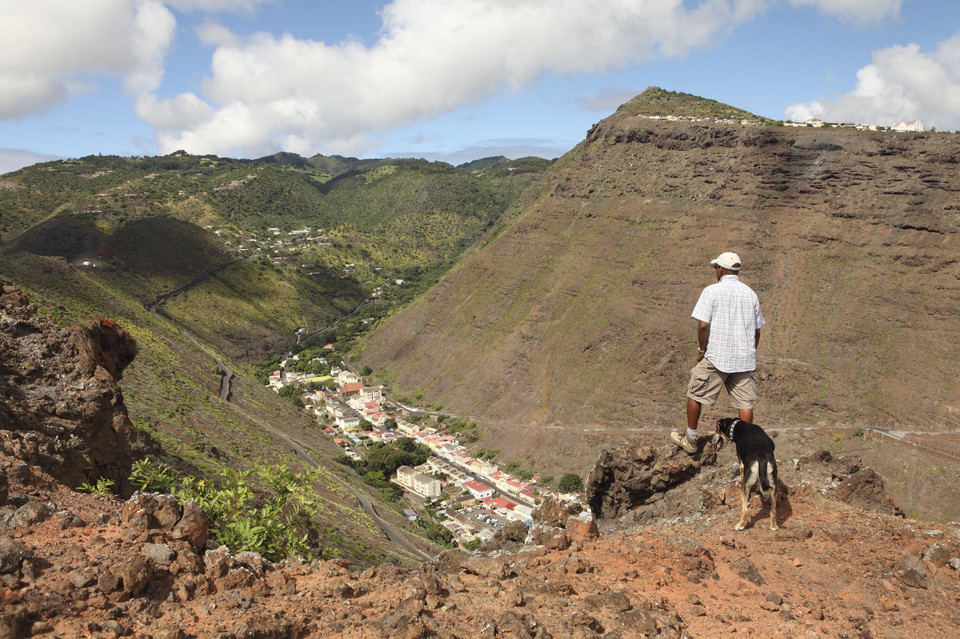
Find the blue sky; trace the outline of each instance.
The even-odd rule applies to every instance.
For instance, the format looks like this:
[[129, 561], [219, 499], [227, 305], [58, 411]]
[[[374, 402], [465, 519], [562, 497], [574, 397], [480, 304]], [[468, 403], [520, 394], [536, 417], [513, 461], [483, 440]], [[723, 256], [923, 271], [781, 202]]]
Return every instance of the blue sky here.
[[253, 158], [284, 150], [307, 156], [317, 153], [369, 157], [412, 156], [458, 163], [492, 155], [558, 157], [582, 140], [590, 127], [648, 86], [697, 94], [773, 118], [842, 120], [889, 125], [913, 118], [939, 130], [960, 130], [960, 3], [944, 0], [353, 0], [0, 0], [0, 173], [48, 159], [96, 154], [157, 155], [183, 148], [191, 153]]

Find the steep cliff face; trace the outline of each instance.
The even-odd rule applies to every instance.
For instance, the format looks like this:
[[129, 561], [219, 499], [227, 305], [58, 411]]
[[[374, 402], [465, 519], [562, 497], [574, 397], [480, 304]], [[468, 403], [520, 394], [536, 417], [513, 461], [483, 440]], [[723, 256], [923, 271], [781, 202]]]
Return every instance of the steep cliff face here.
[[402, 390], [417, 390], [449, 410], [496, 422], [569, 428], [676, 427], [682, 420], [683, 388], [697, 351], [690, 312], [702, 288], [714, 280], [707, 260], [731, 249], [744, 259], [742, 279], [758, 292], [767, 322], [759, 352], [760, 402], [757, 415], [766, 426], [813, 425], [930, 429], [960, 426], [960, 384], [953, 370], [960, 351], [960, 265], [958, 261], [960, 136], [660, 122], [619, 112], [595, 126], [582, 144], [556, 163], [538, 199], [511, 226], [455, 269], [426, 297], [379, 328], [367, 342], [363, 359]]
[[6, 282], [0, 282], [0, 388], [0, 452], [40, 468], [68, 486], [75, 487], [102, 477], [113, 480], [118, 488], [123, 488], [130, 471], [132, 430], [118, 381], [136, 354], [136, 345], [131, 336], [109, 320], [101, 319], [84, 326], [61, 327], [48, 318], [40, 316], [19, 289]]

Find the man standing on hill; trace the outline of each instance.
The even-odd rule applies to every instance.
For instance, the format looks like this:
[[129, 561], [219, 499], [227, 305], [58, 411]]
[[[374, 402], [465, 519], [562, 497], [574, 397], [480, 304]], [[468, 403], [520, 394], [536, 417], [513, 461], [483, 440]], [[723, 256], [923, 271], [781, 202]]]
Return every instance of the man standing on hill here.
[[732, 407], [739, 410], [738, 418], [747, 422], [753, 422], [753, 408], [757, 395], [754, 373], [756, 366], [756, 348], [759, 343], [761, 326], [765, 323], [756, 293], [739, 279], [740, 257], [733, 252], [724, 252], [710, 262], [718, 281], [703, 290], [692, 314], [698, 322], [697, 336], [698, 344], [697, 364], [692, 369], [687, 391], [687, 434], [671, 432], [671, 440], [690, 455], [696, 453], [697, 428], [703, 404], [715, 405], [722, 386], [726, 388]]

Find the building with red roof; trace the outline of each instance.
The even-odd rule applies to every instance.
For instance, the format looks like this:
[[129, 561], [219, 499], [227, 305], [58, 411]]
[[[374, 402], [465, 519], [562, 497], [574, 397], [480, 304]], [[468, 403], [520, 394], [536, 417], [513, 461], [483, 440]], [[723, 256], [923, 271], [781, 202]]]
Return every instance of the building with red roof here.
[[474, 480], [463, 483], [464, 488], [471, 492], [476, 499], [483, 499], [492, 497], [495, 491], [493, 488], [481, 482]]

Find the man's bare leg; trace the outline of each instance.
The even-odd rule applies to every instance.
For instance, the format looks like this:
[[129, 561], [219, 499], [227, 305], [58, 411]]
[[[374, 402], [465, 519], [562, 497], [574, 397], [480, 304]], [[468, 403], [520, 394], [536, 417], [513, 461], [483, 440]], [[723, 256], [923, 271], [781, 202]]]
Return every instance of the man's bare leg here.
[[699, 419], [701, 414], [702, 406], [699, 402], [689, 397], [688, 396], [687, 407], [687, 425], [690, 430], [697, 430]]

